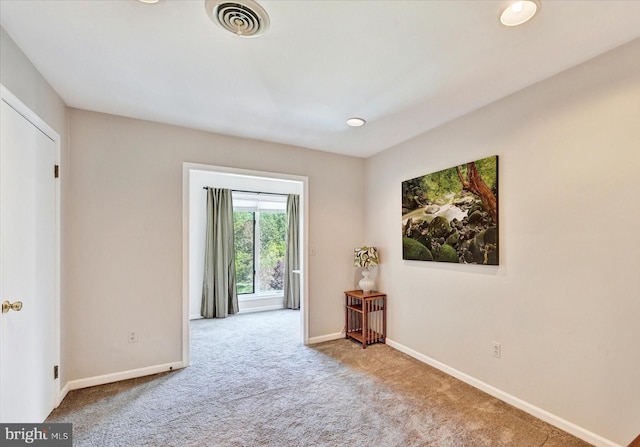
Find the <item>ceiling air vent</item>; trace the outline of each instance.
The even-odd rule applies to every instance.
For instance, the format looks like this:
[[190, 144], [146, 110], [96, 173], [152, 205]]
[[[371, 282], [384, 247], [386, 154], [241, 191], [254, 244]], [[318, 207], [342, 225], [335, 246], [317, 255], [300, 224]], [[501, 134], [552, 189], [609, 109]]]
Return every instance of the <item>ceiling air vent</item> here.
[[240, 37], [255, 37], [264, 33], [269, 28], [269, 18], [265, 10], [253, 0], [238, 0], [234, 1], [220, 0], [205, 0], [205, 7], [209, 16], [213, 22], [219, 25], [226, 30]]

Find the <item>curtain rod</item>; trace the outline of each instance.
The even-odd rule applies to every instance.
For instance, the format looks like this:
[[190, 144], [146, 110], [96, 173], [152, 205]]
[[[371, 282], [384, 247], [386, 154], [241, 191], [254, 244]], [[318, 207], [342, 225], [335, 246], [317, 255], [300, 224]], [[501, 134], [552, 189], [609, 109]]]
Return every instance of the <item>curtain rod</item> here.
[[[282, 193], [264, 192], [257, 191], [241, 190], [232, 189], [231, 191], [234, 192], [245, 193], [258, 194], [275, 195], [282, 196], [286, 196], [289, 194], [285, 193]], [[202, 188], [206, 190], [210, 188], [211, 187], [206, 186]]]

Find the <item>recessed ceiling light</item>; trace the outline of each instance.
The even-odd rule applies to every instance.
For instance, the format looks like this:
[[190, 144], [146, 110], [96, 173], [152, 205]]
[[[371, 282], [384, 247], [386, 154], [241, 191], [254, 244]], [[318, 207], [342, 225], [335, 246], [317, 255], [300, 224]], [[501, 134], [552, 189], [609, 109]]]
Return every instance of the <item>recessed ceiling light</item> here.
[[357, 117], [353, 117], [348, 119], [347, 118], [346, 124], [352, 127], [360, 127], [366, 124], [366, 120]]
[[159, 2], [161, 0], [137, 0], [143, 3], [150, 4], [154, 4]]
[[521, 0], [513, 2], [503, 10], [500, 16], [500, 20], [502, 24], [509, 27], [521, 25], [530, 20], [537, 12], [540, 8], [540, 3], [536, 0]]

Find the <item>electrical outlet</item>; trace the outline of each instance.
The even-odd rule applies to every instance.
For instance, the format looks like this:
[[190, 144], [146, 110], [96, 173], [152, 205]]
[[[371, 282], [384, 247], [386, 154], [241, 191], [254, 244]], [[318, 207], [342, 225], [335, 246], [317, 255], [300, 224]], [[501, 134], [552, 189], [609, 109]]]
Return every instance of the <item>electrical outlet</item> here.
[[137, 343], [139, 339], [138, 333], [134, 331], [129, 331], [128, 334], [128, 342], [131, 343]]
[[495, 342], [492, 342], [492, 355], [497, 358], [500, 358], [501, 356], [501, 343], [497, 342], [493, 341]]

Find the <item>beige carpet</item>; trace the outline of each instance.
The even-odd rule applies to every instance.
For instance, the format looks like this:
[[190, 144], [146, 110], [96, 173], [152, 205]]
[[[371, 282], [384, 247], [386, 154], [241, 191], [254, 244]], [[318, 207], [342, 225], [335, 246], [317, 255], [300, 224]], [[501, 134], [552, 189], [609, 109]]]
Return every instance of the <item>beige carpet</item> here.
[[544, 447], [583, 447], [587, 444], [557, 429], [385, 345], [373, 345], [362, 351], [360, 344], [342, 339], [305, 348], [300, 342], [298, 311], [283, 310], [263, 313], [240, 315], [218, 320], [200, 320], [192, 322], [192, 366], [183, 370], [71, 392], [47, 421], [73, 423], [75, 447], [207, 446], [315, 446], [388, 447], [392, 446], [477, 447], [487, 446]]

